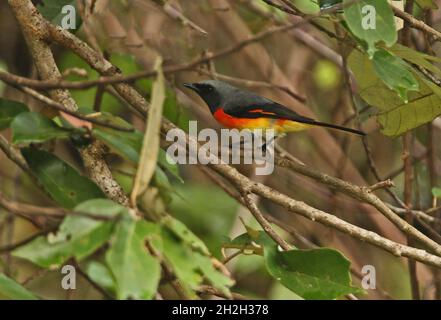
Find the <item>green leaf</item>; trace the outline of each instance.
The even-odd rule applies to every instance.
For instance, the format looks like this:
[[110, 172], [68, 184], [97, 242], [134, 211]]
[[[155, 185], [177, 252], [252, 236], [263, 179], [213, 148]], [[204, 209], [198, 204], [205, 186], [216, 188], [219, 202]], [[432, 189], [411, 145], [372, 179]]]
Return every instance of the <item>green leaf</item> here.
[[197, 265], [207, 281], [214, 287], [219, 290], [228, 297], [232, 296], [229, 288], [234, 285], [234, 281], [230, 278], [215, 268], [210, 257], [202, 254], [198, 252], [194, 252], [193, 256], [194, 262]]
[[[170, 229], [163, 227], [162, 231], [163, 247], [163, 254], [172, 267], [177, 277], [187, 287], [196, 290], [205, 278], [209, 282], [216, 288], [220, 290], [229, 297], [230, 293], [229, 288], [234, 284], [232, 280], [213, 267], [211, 257], [208, 253], [201, 251], [199, 238], [197, 244], [193, 241], [195, 236], [191, 236], [192, 242], [185, 241], [175, 232], [171, 232]], [[176, 229], [181, 229], [181, 225]]]
[[37, 300], [38, 298], [32, 293], [12, 279], [1, 273], [0, 274], [0, 297], [2, 296], [12, 300]]
[[10, 124], [15, 117], [20, 113], [28, 111], [28, 110], [27, 106], [19, 102], [0, 98], [0, 129], [8, 128]]
[[210, 254], [208, 249], [203, 241], [198, 238], [185, 224], [178, 220], [171, 217], [172, 216], [168, 216], [161, 220], [161, 223], [176, 236], [180, 239], [186, 244], [190, 247], [201, 252], [206, 255]]
[[409, 91], [409, 101], [407, 104], [392, 90], [388, 88], [378, 76], [374, 69], [373, 63], [366, 54], [354, 50], [350, 55], [348, 59], [348, 64], [354, 75], [357, 81], [361, 98], [371, 105], [379, 109], [377, 116], [377, 120], [382, 127], [382, 133], [388, 136], [397, 136], [426, 123], [431, 121], [441, 114], [441, 88], [420, 76], [418, 73], [414, 73], [419, 84], [419, 92]]
[[[388, 46], [392, 46], [397, 40], [397, 34], [395, 26], [394, 14], [389, 4], [386, 0], [362, 0], [354, 2], [353, 0], [343, 0], [344, 8], [344, 14], [345, 20], [352, 33], [367, 44], [367, 51], [371, 57], [376, 52], [376, 43], [383, 42]], [[365, 12], [366, 8], [373, 8], [376, 10], [374, 11], [369, 10]]]
[[441, 63], [441, 58], [432, 56], [415, 50], [400, 44], [396, 44], [389, 50], [397, 56], [410, 63], [418, 65], [439, 76], [441, 76], [441, 70], [437, 66], [432, 63], [434, 62]]
[[116, 286], [115, 281], [108, 267], [101, 263], [96, 261], [92, 261], [87, 265], [86, 270], [87, 275], [96, 283], [105, 289], [113, 293], [116, 291]]
[[22, 112], [14, 118], [11, 124], [12, 132], [12, 140], [14, 144], [23, 143], [38, 143], [57, 138], [67, 138], [71, 133], [71, 131], [64, 128], [60, 127], [53, 121], [36, 112]]
[[410, 66], [401, 59], [387, 51], [380, 48], [374, 55], [373, 59], [374, 69], [378, 75], [389, 88], [397, 92], [402, 100], [407, 103], [408, 101], [407, 95], [409, 91], [418, 91], [419, 85], [417, 81], [410, 70]]
[[22, 153], [31, 169], [36, 176], [41, 184], [57, 203], [66, 208], [72, 208], [76, 205], [86, 200], [105, 197], [102, 191], [89, 179], [81, 175], [73, 168], [65, 162], [48, 152], [31, 148], [23, 148]]
[[175, 190], [172, 201], [170, 205], [170, 211], [172, 215], [184, 223], [189, 228], [201, 237], [212, 253], [216, 256], [220, 258], [220, 248], [221, 244], [219, 240], [222, 236], [229, 233], [233, 224], [238, 207], [237, 202], [226, 194], [223, 190], [212, 185], [196, 184], [187, 183], [173, 185], [173, 190]]
[[66, 6], [72, 6], [76, 9], [72, 12], [74, 12], [76, 20], [75, 25], [75, 30], [78, 30], [81, 24], [81, 15], [80, 15], [77, 7], [76, 0], [42, 0], [41, 3], [37, 7], [40, 13], [48, 20], [57, 25], [62, 26], [62, 22], [64, 17], [68, 15], [72, 11], [66, 11], [63, 14], [63, 8]]
[[[74, 256], [78, 262], [94, 252], [106, 242], [109, 238], [113, 229], [114, 221], [103, 221], [90, 218], [83, 216], [76, 216], [72, 215], [66, 217], [60, 226], [57, 234], [50, 234], [46, 237], [42, 236], [37, 238], [28, 244], [20, 247], [13, 252], [13, 255], [30, 261], [44, 268], [57, 268], [70, 258]], [[128, 214], [127, 209], [109, 200], [101, 199], [94, 199], [85, 202], [75, 207], [75, 211], [97, 215], [102, 215], [103, 217], [114, 218], [120, 214]]]
[[350, 262], [342, 254], [335, 250], [325, 248], [306, 250], [300, 250], [278, 251], [277, 246], [265, 246], [264, 253], [267, 269], [271, 275], [289, 289], [305, 299], [335, 299], [343, 295], [353, 293], [360, 293], [363, 291], [358, 288], [351, 286], [351, 280], [349, 272]]
[[[93, 134], [115, 152], [126, 159], [135, 163], [138, 163], [139, 159], [139, 155], [142, 145], [143, 135], [140, 131], [128, 132], [117, 131], [107, 128], [94, 128]], [[179, 173], [178, 165], [174, 163], [169, 162], [166, 157], [166, 153], [164, 150], [160, 149], [158, 157], [158, 165], [180, 181], [183, 182], [183, 181]], [[124, 126], [124, 122], [115, 122], [116, 124]]]
[[433, 189], [432, 187], [432, 195], [437, 198], [441, 198], [441, 188], [434, 187]]
[[107, 128], [93, 128], [93, 133], [97, 138], [101, 140], [113, 150], [125, 158], [137, 164], [139, 160], [139, 153], [141, 149], [143, 136], [140, 132], [136, 131], [132, 132], [125, 132], [117, 131]]
[[150, 299], [154, 296], [159, 282], [161, 269], [159, 261], [150, 254], [148, 249], [145, 244], [149, 237], [158, 237], [159, 232], [157, 226], [146, 221], [142, 220], [136, 221], [130, 218], [121, 220], [118, 224], [117, 229], [111, 247], [106, 255], [106, 260], [116, 280], [116, 290], [118, 299]]
[[196, 289], [202, 281], [203, 279], [198, 267], [195, 263], [192, 250], [188, 246], [183, 244], [181, 240], [168, 230], [164, 229], [162, 231], [163, 247], [162, 252], [167, 262], [171, 265], [176, 276], [182, 283], [186, 287], [186, 291], [191, 292], [188, 288]]
[[227, 247], [233, 247], [252, 250], [256, 254], [262, 254], [262, 247], [266, 267], [271, 276], [296, 294], [306, 299], [335, 299], [345, 294], [352, 293], [359, 293], [364, 292], [358, 288], [351, 286], [351, 279], [349, 271], [350, 263], [340, 252], [332, 249], [325, 248], [306, 250], [297, 250], [279, 251], [278, 246], [264, 231], [256, 230], [246, 226], [247, 232], [237, 237], [227, 244]]

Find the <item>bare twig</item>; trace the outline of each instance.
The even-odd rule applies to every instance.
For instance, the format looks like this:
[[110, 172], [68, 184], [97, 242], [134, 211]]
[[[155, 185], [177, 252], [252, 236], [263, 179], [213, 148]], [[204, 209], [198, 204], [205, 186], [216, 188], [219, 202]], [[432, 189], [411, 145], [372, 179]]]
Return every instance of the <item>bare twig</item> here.
[[[230, 299], [230, 297], [228, 297], [223, 293], [217, 289], [211, 286], [206, 285], [202, 285], [196, 290], [201, 294], [207, 294], [212, 295], [226, 299]], [[237, 293], [231, 293], [232, 295], [233, 300], [251, 300], [251, 299], [247, 297]]]
[[132, 132], [135, 130], [132, 128], [119, 126], [115, 124], [113, 124], [108, 121], [102, 120], [86, 115], [81, 114], [75, 111], [71, 111], [61, 104], [32, 89], [27, 87], [13, 86], [47, 105], [72, 116], [79, 119], [92, 123], [102, 126], [110, 128], [115, 130], [128, 132]]
[[247, 207], [262, 227], [265, 232], [284, 250], [290, 250], [291, 246], [276, 233], [272, 228], [269, 222], [265, 218], [258, 208], [253, 199], [251, 194], [244, 190], [243, 193], [243, 198], [245, 203]]
[[225, 81], [230, 82], [235, 85], [238, 85], [250, 88], [266, 88], [277, 89], [282, 91], [286, 93], [296, 100], [302, 103], [306, 103], [306, 98], [292, 91], [290, 88], [283, 86], [262, 81], [256, 81], [238, 78], [217, 73], [203, 70], [200, 70], [200, 72], [209, 76], [213, 78]]
[[30, 204], [15, 202], [9, 199], [0, 191], [0, 207], [2, 207], [11, 213], [16, 214], [20, 214], [32, 216], [42, 216], [54, 218], [63, 218], [68, 215], [84, 216], [92, 219], [105, 221], [114, 220], [114, 218], [108, 216], [93, 214], [77, 211], [67, 210], [63, 208], [55, 207], [45, 207], [32, 205]]
[[396, 186], [395, 185], [392, 180], [388, 180], [381, 181], [377, 183], [376, 183], [368, 188], [370, 192], [372, 192], [376, 190], [381, 189], [388, 188]]

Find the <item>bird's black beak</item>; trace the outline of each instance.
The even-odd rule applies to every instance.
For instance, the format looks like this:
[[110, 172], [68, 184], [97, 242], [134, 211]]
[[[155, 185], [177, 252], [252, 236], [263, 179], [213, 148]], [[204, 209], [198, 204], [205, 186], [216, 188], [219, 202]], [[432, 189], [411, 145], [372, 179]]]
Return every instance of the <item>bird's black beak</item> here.
[[188, 88], [194, 90], [195, 92], [199, 92], [199, 90], [197, 86], [195, 85], [197, 84], [191, 83], [184, 83], [183, 85]]

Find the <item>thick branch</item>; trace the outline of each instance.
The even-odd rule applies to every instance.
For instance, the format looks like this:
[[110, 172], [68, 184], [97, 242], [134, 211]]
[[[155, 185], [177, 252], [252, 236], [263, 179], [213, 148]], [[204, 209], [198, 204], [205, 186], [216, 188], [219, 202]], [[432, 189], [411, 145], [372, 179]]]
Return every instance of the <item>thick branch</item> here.
[[[53, 81], [57, 82], [61, 80], [61, 75], [56, 64], [50, 48], [45, 41], [47, 37], [47, 22], [36, 9], [30, 0], [8, 0], [9, 4], [17, 19], [23, 33], [37, 69], [40, 76], [43, 80]], [[101, 154], [86, 149], [81, 152], [84, 163], [90, 174], [92, 165], [101, 169], [100, 174], [92, 174], [91, 177], [106, 194], [111, 199], [123, 203], [127, 203], [127, 197], [119, 184], [113, 178], [110, 171]], [[78, 107], [68, 91], [64, 89], [54, 89], [49, 92], [52, 99], [63, 106], [70, 111], [76, 111]], [[91, 146], [90, 149], [100, 149], [100, 145], [96, 146]]]

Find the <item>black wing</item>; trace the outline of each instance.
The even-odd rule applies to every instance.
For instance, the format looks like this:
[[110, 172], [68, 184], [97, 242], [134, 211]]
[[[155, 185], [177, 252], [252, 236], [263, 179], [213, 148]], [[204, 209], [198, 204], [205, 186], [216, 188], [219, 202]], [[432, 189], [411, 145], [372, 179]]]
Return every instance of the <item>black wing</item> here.
[[240, 91], [238, 90], [230, 101], [224, 107], [224, 112], [232, 116], [240, 118], [249, 118], [253, 119], [258, 118], [263, 118], [284, 119], [307, 123], [315, 123], [313, 119], [302, 116], [286, 107], [271, 100], [246, 91]]
[[284, 119], [312, 125], [321, 126], [344, 131], [354, 133], [360, 135], [365, 135], [365, 133], [359, 130], [348, 128], [341, 126], [317, 121], [311, 118], [305, 117], [286, 107], [273, 101], [250, 92], [238, 90], [224, 107], [224, 112], [234, 117], [255, 119], [256, 118], [261, 118]]

